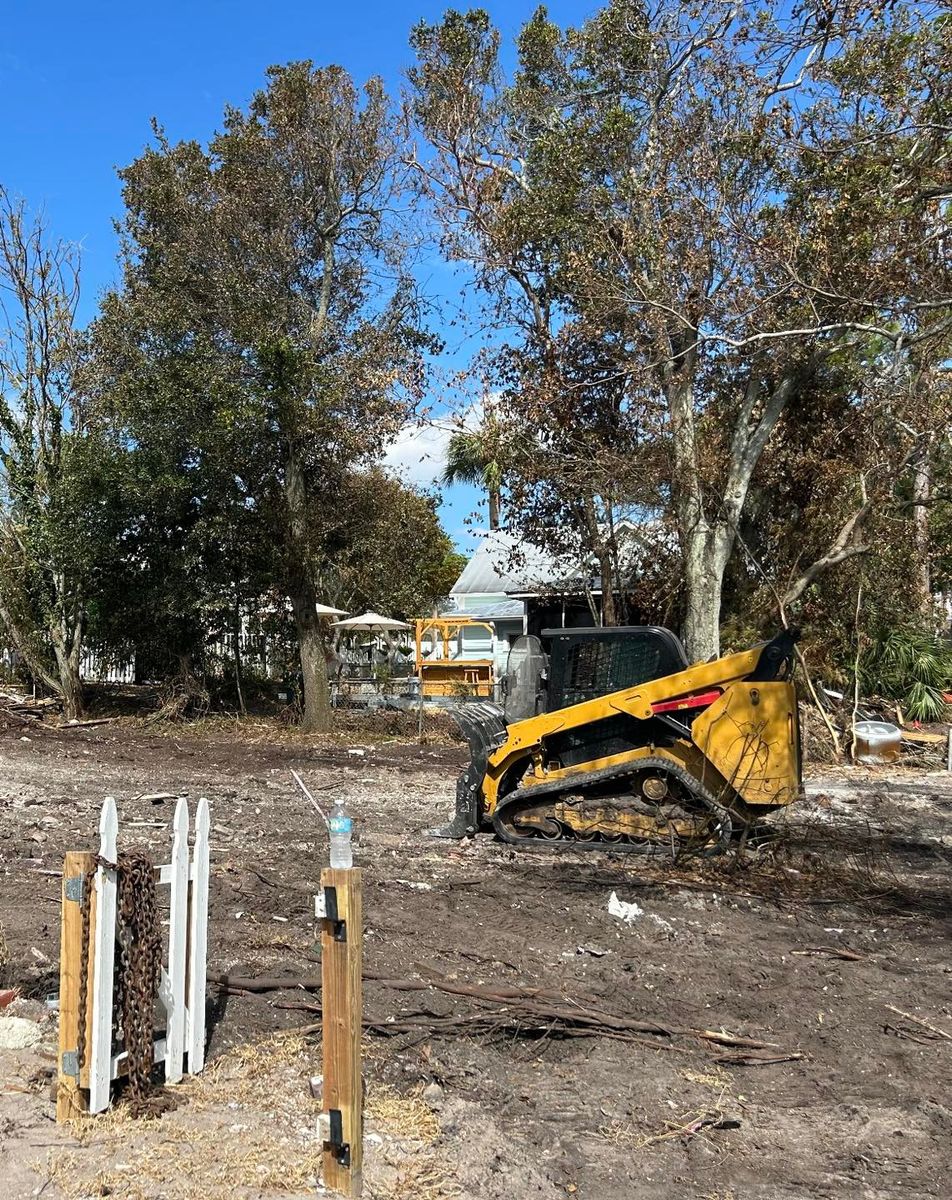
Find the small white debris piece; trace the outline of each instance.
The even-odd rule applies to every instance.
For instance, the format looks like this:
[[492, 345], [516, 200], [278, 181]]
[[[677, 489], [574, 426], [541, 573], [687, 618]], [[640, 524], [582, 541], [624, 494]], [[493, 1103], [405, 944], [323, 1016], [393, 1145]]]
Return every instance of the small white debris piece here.
[[592, 945], [579, 945], [577, 948], [577, 954], [587, 954], [596, 957], [603, 957], [611, 952]]
[[9, 1049], [13, 1050], [29, 1048], [39, 1043], [42, 1038], [42, 1030], [37, 1022], [20, 1017], [12, 1016], [3, 1016], [0, 1020], [0, 1049]]
[[361, 757], [365, 756], [366, 752], [363, 748], [349, 748], [347, 752], [349, 755], [354, 756]]
[[620, 919], [626, 923], [631, 924], [644, 915], [644, 911], [636, 902], [624, 902], [617, 897], [617, 893], [613, 891], [608, 904], [608, 910], [609, 914]]
[[277, 922], [286, 923], [289, 921], [289, 918], [283, 916], [273, 915], [272, 920]]
[[401, 879], [397, 879], [396, 882], [411, 889], [423, 891], [427, 891], [432, 890], [432, 884], [425, 882], [418, 882]]

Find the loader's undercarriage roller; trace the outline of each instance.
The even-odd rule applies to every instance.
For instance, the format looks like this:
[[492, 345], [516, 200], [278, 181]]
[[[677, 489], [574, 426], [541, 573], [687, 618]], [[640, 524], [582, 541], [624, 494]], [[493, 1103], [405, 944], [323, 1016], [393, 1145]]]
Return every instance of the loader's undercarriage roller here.
[[679, 855], [689, 851], [707, 855], [723, 852], [730, 842], [733, 826], [730, 814], [705, 788], [666, 759], [641, 759], [638, 769], [607, 773], [562, 784], [518, 788], [498, 803], [491, 822], [499, 838], [512, 844], [547, 843], [565, 848], [608, 848], [629, 853]]

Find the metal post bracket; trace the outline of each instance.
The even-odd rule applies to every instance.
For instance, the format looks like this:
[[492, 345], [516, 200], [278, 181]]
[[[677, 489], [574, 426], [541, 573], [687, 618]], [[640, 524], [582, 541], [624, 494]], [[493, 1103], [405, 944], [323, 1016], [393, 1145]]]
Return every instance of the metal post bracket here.
[[337, 891], [335, 886], [326, 886], [315, 897], [315, 914], [317, 918], [327, 922], [330, 931], [335, 941], [342, 942], [347, 942], [346, 920], [339, 918]]
[[325, 1145], [333, 1154], [336, 1160], [344, 1167], [349, 1167], [351, 1163], [350, 1145], [343, 1141], [343, 1122], [341, 1110], [334, 1108], [327, 1111], [329, 1135], [326, 1139]]

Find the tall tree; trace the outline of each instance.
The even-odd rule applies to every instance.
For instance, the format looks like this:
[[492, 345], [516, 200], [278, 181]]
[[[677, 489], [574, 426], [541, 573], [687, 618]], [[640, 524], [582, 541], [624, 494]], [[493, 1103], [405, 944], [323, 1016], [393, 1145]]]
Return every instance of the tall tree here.
[[[499, 37], [484, 11], [450, 12], [439, 25], [419, 25], [412, 36], [418, 62], [410, 73], [410, 108], [432, 151], [415, 165], [454, 256], [472, 264], [500, 323], [516, 333], [519, 351], [533, 364], [507, 392], [512, 411], [528, 429], [546, 427], [552, 396], [578, 394], [576, 346], [594, 341], [613, 362], [621, 402], [608, 391], [595, 429], [605, 458], [616, 457], [619, 419], [639, 446], [639, 430], [652, 429], [666, 452], [666, 480], [659, 480], [679, 537], [685, 596], [684, 639], [696, 659], [716, 653], [723, 582], [757, 467], [781, 417], [832, 359], [858, 349], [881, 381], [915, 348], [933, 361], [948, 326], [952, 283], [947, 255], [949, 174], [948, 123], [944, 103], [951, 29], [936, 4], [802, 6], [792, 18], [785, 4], [613, 0], [577, 30], [562, 31], [539, 9], [518, 36], [518, 72], [506, 81], [499, 60]], [[899, 469], [921, 432], [894, 415]], [[513, 353], [507, 341], [496, 355], [512, 371]]]
[[[117, 305], [141, 362], [157, 345], [168, 363], [189, 362], [187, 399], [206, 430], [222, 432], [222, 438], [203, 437], [198, 459], [222, 477], [230, 470], [239, 480], [245, 503], [270, 523], [276, 583], [292, 604], [300, 652], [307, 728], [322, 728], [329, 718], [329, 697], [315, 580], [327, 557], [337, 495], [352, 467], [372, 460], [400, 425], [421, 379], [421, 352], [427, 342], [420, 330], [418, 299], [405, 260], [405, 222], [396, 220], [401, 144], [381, 83], [373, 79], [359, 92], [343, 69], [301, 62], [270, 70], [268, 87], [255, 95], [247, 111], [226, 110], [224, 126], [205, 149], [194, 143], [171, 145], [157, 129], [157, 144], [121, 173], [127, 214], [123, 225], [125, 277]], [[237, 433], [241, 454], [231, 459]]]
[[84, 414], [78, 379], [81, 366], [81, 339], [73, 321], [79, 293], [79, 261], [76, 247], [49, 237], [42, 221], [0, 187], [0, 504], [0, 614], [7, 633], [34, 676], [61, 697], [68, 718], [81, 716], [83, 701], [80, 675], [86, 584], [93, 569], [91, 543], [96, 531], [95, 517], [83, 504], [83, 475], [94, 466], [94, 459], [83, 452]]

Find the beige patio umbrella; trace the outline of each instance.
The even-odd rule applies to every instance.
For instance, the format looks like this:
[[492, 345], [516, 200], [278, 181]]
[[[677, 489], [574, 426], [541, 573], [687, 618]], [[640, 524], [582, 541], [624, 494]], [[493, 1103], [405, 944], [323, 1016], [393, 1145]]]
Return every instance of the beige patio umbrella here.
[[332, 623], [332, 628], [342, 631], [381, 633], [410, 629], [411, 627], [408, 623], [373, 612], [369, 611], [362, 614]]

